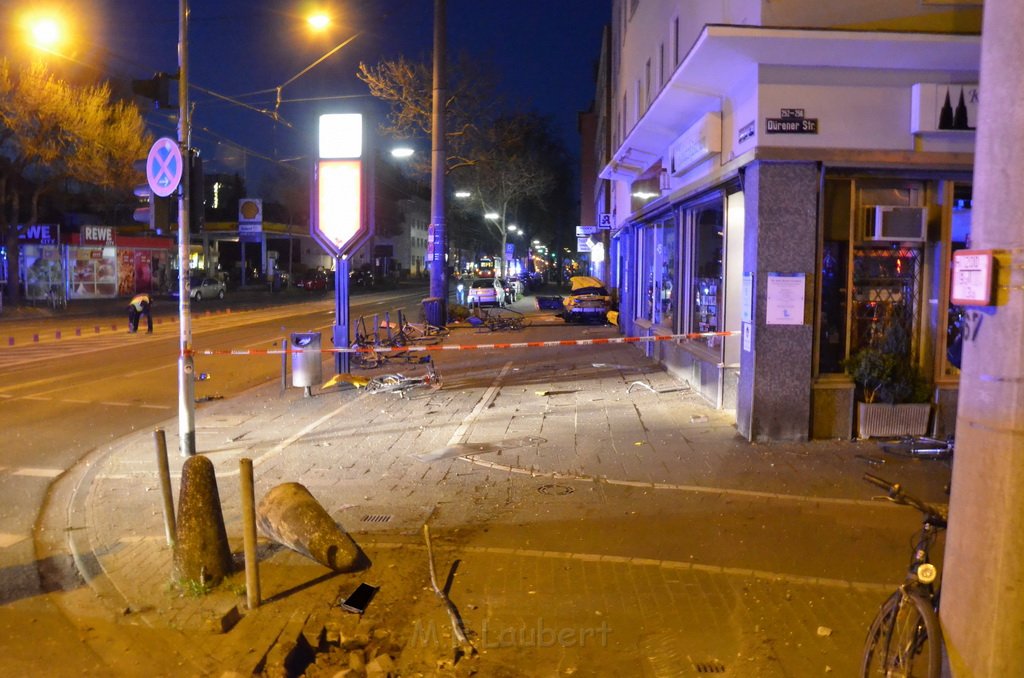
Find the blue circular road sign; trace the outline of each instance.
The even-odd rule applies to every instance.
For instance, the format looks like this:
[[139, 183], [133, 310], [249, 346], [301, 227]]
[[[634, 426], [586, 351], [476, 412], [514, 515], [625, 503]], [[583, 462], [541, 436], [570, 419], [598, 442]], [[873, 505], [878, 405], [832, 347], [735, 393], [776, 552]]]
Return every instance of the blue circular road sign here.
[[156, 141], [149, 152], [146, 165], [146, 172], [148, 184], [153, 193], [160, 197], [166, 197], [172, 194], [179, 186], [182, 178], [183, 170], [182, 153], [176, 141], [164, 136]]

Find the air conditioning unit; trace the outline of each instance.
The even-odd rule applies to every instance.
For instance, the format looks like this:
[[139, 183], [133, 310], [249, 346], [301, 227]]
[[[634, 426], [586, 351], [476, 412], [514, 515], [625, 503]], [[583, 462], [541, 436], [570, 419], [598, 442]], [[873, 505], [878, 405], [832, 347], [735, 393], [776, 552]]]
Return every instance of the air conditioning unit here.
[[867, 207], [865, 218], [865, 241], [925, 241], [927, 237], [927, 212], [925, 208], [921, 207], [889, 206], [876, 205]]

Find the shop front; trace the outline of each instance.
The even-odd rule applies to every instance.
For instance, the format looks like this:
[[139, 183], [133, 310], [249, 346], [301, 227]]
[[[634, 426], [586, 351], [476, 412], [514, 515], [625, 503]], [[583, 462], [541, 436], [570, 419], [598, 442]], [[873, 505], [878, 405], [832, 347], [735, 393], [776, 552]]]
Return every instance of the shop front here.
[[[793, 440], [852, 437], [856, 430], [856, 402], [865, 395], [849, 376], [849, 359], [864, 347], [880, 345], [882, 333], [897, 324], [906, 338], [904, 359], [918, 368], [930, 388], [931, 433], [954, 432], [958, 374], [957, 340], [966, 320], [964, 310], [948, 303], [951, 252], [969, 245], [979, 42], [977, 36], [936, 36], [710, 26], [658, 95], [647, 102], [624, 99], [623, 108], [641, 107], [633, 127], [623, 113], [613, 156], [600, 175], [611, 182], [614, 225], [611, 245], [622, 332], [633, 336], [692, 335], [685, 339], [647, 343], [646, 350], [716, 407], [735, 412], [737, 430], [748, 440]], [[838, 36], [861, 47], [857, 62], [838, 63], [832, 48]]]
[[118, 234], [112, 226], [82, 226], [79, 233], [71, 234], [64, 254], [68, 276], [68, 298], [73, 299], [91, 299], [130, 296], [140, 292], [166, 294], [176, 282], [175, 272], [172, 268], [175, 255], [173, 239], [168, 238], [127, 236]]

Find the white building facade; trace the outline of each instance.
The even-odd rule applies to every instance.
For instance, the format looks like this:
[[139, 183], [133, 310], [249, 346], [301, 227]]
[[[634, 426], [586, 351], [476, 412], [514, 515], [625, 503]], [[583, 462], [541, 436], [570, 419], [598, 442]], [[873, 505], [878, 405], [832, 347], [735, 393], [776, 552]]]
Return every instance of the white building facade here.
[[818, 0], [768, 1], [614, 0], [611, 27], [602, 56], [595, 110], [599, 176], [590, 184], [596, 213], [611, 213], [613, 221], [606, 274], [619, 299], [619, 328], [629, 336], [704, 333], [700, 338], [646, 344], [652, 355], [686, 380], [716, 407], [735, 411], [737, 428], [749, 441], [851, 437], [855, 423], [855, 389], [843, 361], [870, 342], [883, 323], [898, 317], [912, 336], [911, 356], [932, 385], [933, 433], [951, 433], [955, 422], [958, 372], [951, 350], [963, 319], [962, 309], [948, 303], [951, 252], [970, 245], [971, 182], [979, 88], [981, 2], [951, 3], [938, 0], [902, 0], [823, 3]]

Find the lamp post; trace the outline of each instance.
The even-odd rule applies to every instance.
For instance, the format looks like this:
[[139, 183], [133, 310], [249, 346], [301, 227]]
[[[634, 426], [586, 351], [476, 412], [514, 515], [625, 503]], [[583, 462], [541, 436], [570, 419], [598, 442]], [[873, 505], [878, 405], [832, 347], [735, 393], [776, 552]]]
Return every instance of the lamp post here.
[[[190, 250], [189, 213], [189, 182], [190, 162], [182, 162], [182, 177], [178, 205], [179, 285], [179, 318], [180, 322], [178, 383], [179, 407], [179, 442], [181, 456], [188, 457], [196, 455], [195, 439], [194, 359], [193, 355], [190, 306], [189, 260]], [[190, 112], [188, 104], [188, 18], [189, 12], [187, 0], [179, 0], [179, 107], [178, 142], [184, 158], [189, 158], [190, 128]]]
[[435, 0], [434, 26], [432, 129], [431, 188], [431, 221], [428, 234], [430, 261], [430, 296], [439, 301], [426, 307], [427, 323], [440, 326], [447, 324], [447, 237], [445, 223], [445, 133], [444, 106], [446, 82], [445, 71], [445, 0]]

